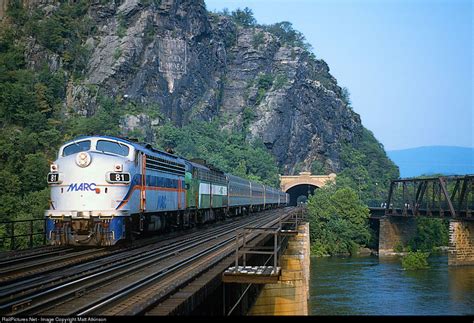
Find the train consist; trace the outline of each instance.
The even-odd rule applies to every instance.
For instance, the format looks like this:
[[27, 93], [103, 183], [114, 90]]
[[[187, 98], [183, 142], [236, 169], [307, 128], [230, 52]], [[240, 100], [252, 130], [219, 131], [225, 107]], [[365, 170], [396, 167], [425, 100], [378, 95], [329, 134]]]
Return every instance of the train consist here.
[[280, 190], [225, 173], [207, 164], [201, 160], [188, 160], [166, 152], [154, 149], [148, 144], [139, 143], [121, 138], [105, 136], [79, 137], [60, 146], [57, 160], [51, 165], [47, 180], [51, 188], [50, 209], [45, 212], [46, 220], [46, 234], [51, 244], [86, 246], [109, 246], [148, 232], [161, 232], [170, 228], [184, 228], [226, 217], [288, 205], [289, 196]]

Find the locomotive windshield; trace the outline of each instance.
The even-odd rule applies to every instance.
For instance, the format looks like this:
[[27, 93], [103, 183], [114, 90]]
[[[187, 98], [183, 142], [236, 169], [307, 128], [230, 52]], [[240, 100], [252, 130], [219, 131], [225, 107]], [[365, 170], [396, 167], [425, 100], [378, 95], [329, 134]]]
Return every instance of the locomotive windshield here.
[[78, 152], [90, 150], [91, 145], [91, 141], [90, 140], [86, 140], [86, 141], [75, 142], [67, 146], [63, 149], [63, 154], [62, 154], [64, 157]]
[[116, 142], [113, 142], [104, 140], [100, 140], [97, 142], [96, 149], [98, 151], [116, 154], [123, 156], [128, 156], [129, 152], [129, 147], [123, 144], [120, 144]]

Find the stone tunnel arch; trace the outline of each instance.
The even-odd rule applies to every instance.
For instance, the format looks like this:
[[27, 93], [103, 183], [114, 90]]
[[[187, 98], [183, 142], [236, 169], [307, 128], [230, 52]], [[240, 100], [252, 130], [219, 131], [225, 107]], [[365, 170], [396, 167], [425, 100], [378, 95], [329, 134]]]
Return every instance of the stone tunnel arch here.
[[289, 194], [290, 194], [290, 205], [297, 205], [298, 202], [303, 201], [309, 197], [309, 195], [314, 193], [315, 189], [323, 186], [330, 181], [335, 180], [337, 174], [321, 175], [313, 175], [309, 172], [302, 172], [298, 175], [288, 176], [280, 176], [281, 184], [281, 189]]

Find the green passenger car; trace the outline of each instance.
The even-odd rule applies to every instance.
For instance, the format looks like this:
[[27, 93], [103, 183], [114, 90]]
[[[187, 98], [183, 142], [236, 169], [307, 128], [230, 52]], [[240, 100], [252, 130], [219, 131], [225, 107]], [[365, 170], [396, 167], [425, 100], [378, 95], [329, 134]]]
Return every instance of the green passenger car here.
[[187, 208], [208, 209], [220, 209], [228, 207], [228, 191], [226, 175], [223, 172], [208, 165], [204, 165], [196, 162], [191, 162], [192, 170], [186, 173], [187, 201]]

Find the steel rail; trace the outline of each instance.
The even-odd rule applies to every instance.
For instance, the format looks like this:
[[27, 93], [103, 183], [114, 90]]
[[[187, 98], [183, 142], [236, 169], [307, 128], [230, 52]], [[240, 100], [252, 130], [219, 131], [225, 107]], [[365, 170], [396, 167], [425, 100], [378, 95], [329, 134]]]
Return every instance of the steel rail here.
[[[68, 259], [71, 258], [100, 252], [106, 249], [103, 248], [99, 249], [91, 249], [78, 251], [66, 254], [67, 255], [59, 255], [36, 261], [19, 264], [15, 266], [6, 267], [0, 269], [0, 275], [6, 275], [23, 270], [36, 267], [50, 263]], [[1, 281], [3, 277], [0, 280]]]
[[[104, 295], [101, 302], [96, 302], [92, 305], [86, 306], [82, 309], [68, 314], [71, 315], [103, 315], [103, 313], [98, 312], [96, 310], [109, 306], [119, 299], [127, 297], [135, 292], [134, 298], [142, 296], [145, 293], [141, 293], [137, 296], [136, 292], [145, 287], [156, 282], [161, 278], [174, 274], [181, 268], [190, 263], [198, 261], [203, 257], [210, 254], [220, 249], [219, 255], [214, 256], [214, 262], [218, 262], [234, 251], [235, 236], [235, 232], [228, 232], [229, 237], [220, 242], [191, 255], [176, 263], [168, 266], [164, 268], [160, 271], [144, 277], [141, 281], [130, 284], [111, 294]], [[274, 218], [276, 214], [272, 214], [265, 218], [261, 218], [258, 222], [260, 226], [271, 226], [278, 223], [279, 218], [267, 223], [268, 218]], [[133, 311], [133, 313], [128, 313], [125, 315], [135, 315], [140, 313], [145, 308], [138, 308]], [[254, 232], [251, 239], [256, 238], [259, 234]], [[188, 278], [187, 280], [176, 285], [181, 285], [192, 278]], [[146, 304], [144, 307], [152, 306], [154, 304]], [[161, 295], [161, 299], [171, 292], [166, 293], [168, 294]], [[241, 226], [243, 229], [246, 225]]]
[[[59, 254], [67, 252], [75, 249], [55, 246], [49, 246], [47, 247], [41, 247], [36, 250], [32, 249], [33, 250], [28, 250], [28, 253], [15, 254], [11, 252], [5, 252], [0, 254], [0, 267], [9, 266], [13, 264], [35, 259], [38, 258], [50, 256], [53, 254]], [[53, 248], [57, 250], [49, 250]]]
[[[129, 271], [138, 269], [138, 267], [142, 267], [176, 254], [179, 249], [176, 245], [168, 246], [168, 250], [161, 250], [160, 253], [162, 256], [165, 251], [170, 251], [164, 255], [166, 256], [157, 257], [156, 249], [145, 252], [150, 260], [145, 262], [144, 261], [144, 254], [136, 254], [131, 261], [129, 257], [125, 262], [118, 266], [109, 266], [110, 268], [104, 271], [102, 267], [96, 268], [96, 273], [90, 274], [90, 269], [88, 274], [89, 275], [52, 288], [50, 287], [46, 290], [20, 299], [16, 299], [6, 304], [0, 305], [0, 310], [4, 311], [9, 308], [12, 308], [12, 312], [15, 314], [23, 313], [42, 305], [46, 302], [40, 302], [32, 306], [31, 304], [33, 300], [43, 296], [57, 292], [59, 290], [64, 289], [91, 279], [101, 276], [129, 267]], [[80, 291], [97, 284], [97, 282], [92, 282], [85, 286], [79, 286], [71, 291], [66, 292], [53, 299], [54, 300], [70, 295], [72, 293]], [[203, 243], [201, 238], [195, 236], [186, 240], [193, 241], [200, 240], [189, 244], [187, 248], [188, 249], [198, 244]], [[102, 280], [102, 282], [114, 279], [116, 277], [125, 273], [119, 272]], [[15, 305], [19, 304], [27, 304], [28, 306], [24, 310], [20, 309], [15, 312]], [[208, 240], [216, 238], [216, 232], [210, 232]], [[225, 228], [221, 230], [227, 231], [229, 228]], [[142, 265], [132, 266], [137, 263]], [[249, 219], [252, 221], [258, 221], [254, 219]], [[201, 236], [205, 234], [204, 232]]]
[[[139, 288], [143, 287], [142, 283], [146, 285], [150, 283], [150, 278], [152, 282], [163, 275], [167, 275], [171, 272], [175, 271], [177, 268], [181, 268], [190, 261], [189, 257], [176, 263], [169, 265], [165, 265], [165, 267], [151, 273], [138, 281], [134, 281], [120, 288], [111, 292], [104, 292], [109, 286], [104, 285], [97, 289], [96, 293], [100, 293], [98, 300], [94, 300], [89, 304], [84, 305], [78, 309], [78, 304], [73, 301], [69, 307], [73, 309], [68, 312], [61, 312], [61, 315], [77, 315], [78, 311], [82, 310], [85, 314], [89, 310], [92, 303], [95, 310], [100, 303], [100, 307], [104, 306], [111, 301], [114, 301], [128, 293], [127, 290], [135, 286]], [[58, 315], [57, 304], [53, 310], [53, 314], [50, 312], [42, 312], [41, 315]], [[234, 230], [244, 227], [249, 223], [242, 223], [237, 227]], [[266, 219], [259, 218], [252, 222], [258, 222], [266, 220]], [[235, 241], [235, 238], [232, 234], [232, 237], [228, 238], [229, 241]], [[196, 247], [200, 247], [205, 242], [200, 241]], [[211, 239], [211, 241], [220, 237], [214, 235]], [[148, 271], [151, 269], [156, 270], [153, 267], [147, 266]], [[200, 252], [202, 258], [207, 252]], [[225, 234], [219, 236], [224, 236], [229, 234], [228, 230]], [[89, 293], [89, 298], [92, 294], [94, 298], [94, 293]], [[275, 215], [268, 215], [269, 218]], [[133, 274], [135, 275], [140, 274], [135, 272]], [[112, 288], [116, 288], [115, 284]], [[148, 283], [144, 282], [148, 281]]]
[[[134, 254], [137, 250], [146, 249], [140, 254], [134, 257], [138, 257], [148, 252], [154, 252], [158, 248], [163, 248], [167, 246], [172, 245], [177, 242], [176, 239], [179, 239], [180, 242], [191, 241], [200, 237], [206, 234], [210, 228], [205, 228], [206, 231], [198, 232], [198, 235], [194, 235], [190, 238], [185, 238], [188, 236], [171, 236], [164, 239], [162, 238], [158, 239], [156, 238], [150, 239], [154, 244], [149, 241], [141, 241], [141, 244], [137, 246], [135, 245], [130, 248], [122, 250], [115, 250], [110, 253], [107, 258], [102, 258], [98, 260], [92, 260], [94, 263], [85, 264], [81, 263], [72, 268], [72, 272], [66, 270], [66, 272], [63, 271], [59, 277], [53, 273], [53, 277], [48, 278], [43, 275], [35, 279], [34, 277], [7, 285], [0, 288], [0, 305], [3, 297], [17, 293], [21, 293], [22, 297], [28, 294], [20, 285], [24, 285], [31, 290], [39, 286], [43, 286], [44, 288], [48, 288], [52, 286], [44, 286], [47, 284], [58, 280], [62, 280], [62, 277], [67, 277], [71, 278], [80, 274], [81, 272], [74, 271], [77, 269], [82, 270], [81, 267], [84, 266], [88, 267], [83, 272], [90, 272], [94, 269], [93, 264], [97, 262], [96, 267], [103, 267], [105, 262], [115, 261], [116, 259], [123, 260], [123, 256], [121, 253], [133, 252]], [[222, 230], [225, 230], [226, 226], [232, 225], [232, 222], [227, 222], [222, 225]], [[196, 233], [191, 231], [186, 233], [191, 234]], [[37, 284], [31, 284], [36, 280]], [[164, 244], [160, 245], [156, 246], [156, 244]], [[150, 248], [151, 246], [151, 250], [146, 250]]]

